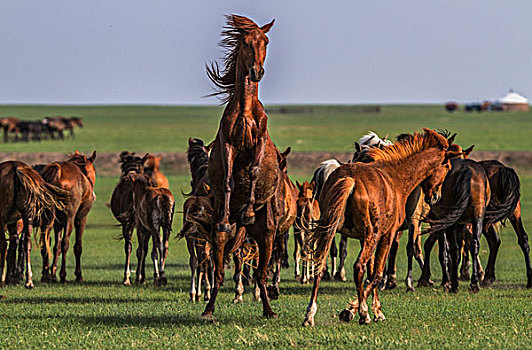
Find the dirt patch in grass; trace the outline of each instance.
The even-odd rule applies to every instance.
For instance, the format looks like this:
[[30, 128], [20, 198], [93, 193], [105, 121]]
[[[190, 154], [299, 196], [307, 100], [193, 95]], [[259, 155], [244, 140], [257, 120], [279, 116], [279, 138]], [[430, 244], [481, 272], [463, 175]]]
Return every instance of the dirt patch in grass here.
[[[289, 155], [288, 160], [289, 171], [299, 174], [307, 174], [310, 176], [321, 161], [328, 159], [335, 158], [342, 162], [346, 162], [351, 159], [352, 153], [348, 152], [294, 152]], [[532, 151], [479, 151], [471, 153], [471, 158], [477, 160], [496, 159], [509, 166], [515, 168], [518, 173], [532, 173]], [[34, 153], [0, 152], [0, 162], [11, 160], [18, 160], [32, 165], [37, 164], [49, 163], [56, 161], [64, 160], [67, 156], [62, 153]], [[189, 170], [185, 152], [162, 152], [162, 170], [166, 172], [177, 174], [187, 174]], [[117, 153], [98, 153], [95, 166], [99, 175], [110, 176], [119, 174], [120, 170]]]

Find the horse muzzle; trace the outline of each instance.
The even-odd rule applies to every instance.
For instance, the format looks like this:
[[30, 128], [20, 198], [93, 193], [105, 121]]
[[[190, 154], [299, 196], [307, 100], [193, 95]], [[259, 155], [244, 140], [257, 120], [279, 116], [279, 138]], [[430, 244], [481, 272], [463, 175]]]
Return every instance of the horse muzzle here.
[[250, 78], [252, 82], [260, 82], [265, 73], [264, 68], [257, 69], [254, 67], [253, 66], [250, 70]]

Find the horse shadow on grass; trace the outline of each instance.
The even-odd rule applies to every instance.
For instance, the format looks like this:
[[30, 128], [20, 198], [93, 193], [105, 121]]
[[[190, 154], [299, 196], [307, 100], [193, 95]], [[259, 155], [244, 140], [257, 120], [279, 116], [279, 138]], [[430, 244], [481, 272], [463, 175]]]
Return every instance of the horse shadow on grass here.
[[128, 297], [99, 297], [95, 296], [87, 297], [54, 296], [44, 296], [40, 297], [32, 296], [27, 297], [17, 297], [6, 299], [2, 304], [89, 304], [104, 303], [121, 304], [142, 303], [165, 302], [169, 299], [158, 297], [141, 298], [135, 297], [134, 298]]

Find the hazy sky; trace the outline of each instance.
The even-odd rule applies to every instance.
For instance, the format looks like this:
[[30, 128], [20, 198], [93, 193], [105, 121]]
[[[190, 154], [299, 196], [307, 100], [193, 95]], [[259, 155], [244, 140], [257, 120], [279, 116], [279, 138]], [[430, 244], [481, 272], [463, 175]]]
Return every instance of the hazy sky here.
[[128, 103], [211, 104], [219, 102], [213, 98], [201, 98], [213, 90], [205, 74], [204, 63], [221, 58], [222, 52], [217, 46], [224, 21], [224, 14], [235, 13], [249, 16], [261, 26], [275, 18], [276, 22], [269, 35], [270, 41], [266, 63], [266, 74], [261, 84], [260, 97], [264, 103], [352, 103], [468, 101], [499, 98], [511, 88], [532, 98], [532, 1], [473, 0], [331, 1], [316, 0], [296, 1], [202, 1], [63, 0], [1, 1], [0, 5], [0, 103]]

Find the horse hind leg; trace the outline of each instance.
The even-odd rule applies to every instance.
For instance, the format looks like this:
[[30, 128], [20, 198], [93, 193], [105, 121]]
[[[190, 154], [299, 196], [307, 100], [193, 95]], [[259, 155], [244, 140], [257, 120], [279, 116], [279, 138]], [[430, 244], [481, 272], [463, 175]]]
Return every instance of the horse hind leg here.
[[4, 270], [5, 263], [6, 261], [7, 247], [7, 243], [4, 232], [3, 231], [4, 229], [2, 224], [0, 224], [0, 230], [3, 232], [0, 232], [0, 287], [4, 286], [6, 282], [6, 273]]
[[421, 276], [418, 281], [418, 287], [434, 286], [434, 282], [430, 279], [431, 275], [430, 262], [430, 257], [431, 251], [434, 245], [438, 239], [438, 234], [432, 232], [426, 240], [424, 245], [425, 255], [424, 253], [425, 259]]
[[60, 281], [61, 283], [65, 283], [67, 274], [66, 269], [67, 254], [69, 247], [69, 242], [70, 238], [73, 228], [73, 218], [68, 218], [65, 225], [63, 238], [61, 242], [61, 254], [62, 262], [61, 260]]
[[130, 278], [131, 274], [130, 265], [131, 261], [132, 243], [132, 238], [133, 228], [128, 225], [124, 224], [122, 227], [124, 243], [124, 250], [126, 259], [125, 261], [124, 274], [123, 285], [128, 286], [132, 283]]
[[29, 289], [35, 288], [32, 279], [33, 275], [31, 265], [31, 247], [32, 249], [31, 240], [31, 234], [33, 227], [33, 222], [31, 218], [25, 217], [27, 218], [23, 218], [24, 226], [24, 241], [26, 264], [26, 280], [25, 287]]
[[527, 271], [527, 288], [532, 288], [532, 270], [530, 258], [530, 250], [528, 240], [528, 235], [524, 227], [521, 217], [521, 206], [519, 201], [517, 206], [513, 213], [510, 217], [510, 221], [518, 237], [518, 242], [524, 255], [526, 269]]
[[83, 282], [84, 280], [82, 276], [81, 262], [82, 248], [82, 238], [86, 226], [87, 218], [86, 216], [76, 220], [75, 225], [75, 239], [74, 250], [76, 262], [75, 273], [76, 278], [75, 281], [77, 283]]
[[244, 288], [242, 278], [242, 264], [241, 251], [240, 249], [233, 254], [234, 268], [234, 274], [233, 279], [235, 283], [235, 296], [232, 303], [243, 303], [243, 296]]
[[497, 255], [501, 242], [493, 225], [490, 225], [485, 233], [485, 235], [488, 241], [489, 249], [489, 256], [488, 263], [486, 268], [484, 277], [482, 281], [482, 286], [490, 286], [495, 280], [495, 264]]
[[347, 237], [342, 235], [340, 240], [339, 247], [339, 261], [335, 275], [335, 279], [343, 282], [347, 281], [346, 274], [345, 266], [345, 262], [347, 255]]
[[187, 238], [187, 248], [189, 252], [189, 266], [191, 274], [189, 295], [191, 303], [196, 301], [196, 274], [198, 267], [198, 259], [196, 256], [196, 249], [194, 246], [194, 240]]

